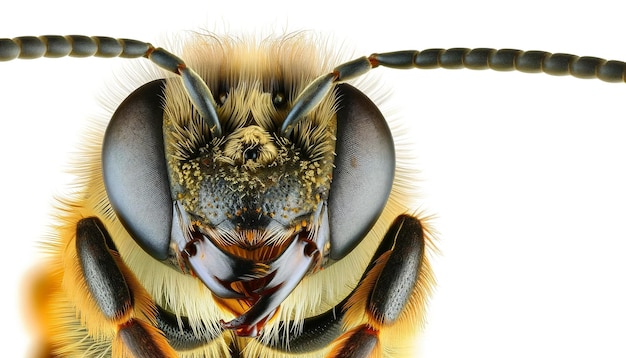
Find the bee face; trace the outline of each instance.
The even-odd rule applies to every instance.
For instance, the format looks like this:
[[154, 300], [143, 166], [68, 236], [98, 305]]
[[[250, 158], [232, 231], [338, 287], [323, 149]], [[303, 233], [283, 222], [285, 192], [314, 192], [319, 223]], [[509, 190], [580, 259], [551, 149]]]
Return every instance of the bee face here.
[[[254, 44], [221, 42], [217, 44], [206, 43], [205, 56], [224, 60], [198, 67], [217, 99], [217, 114], [222, 124], [222, 136], [213, 136], [204, 121], [196, 116], [179, 80], [174, 78], [167, 83], [164, 92], [164, 113], [163, 120], [166, 164], [171, 186], [171, 197], [175, 198], [188, 228], [195, 240], [172, 245], [169, 255], [175, 263], [191, 255], [189, 270], [194, 270], [213, 291], [223, 298], [233, 298], [244, 292], [263, 291], [268, 284], [267, 275], [274, 275], [279, 269], [276, 263], [297, 258], [292, 251], [299, 240], [310, 240], [314, 251], [319, 251], [312, 266], [319, 266], [328, 238], [318, 234], [326, 218], [326, 205], [331, 184], [336, 130], [336, 109], [334, 96], [329, 96], [291, 136], [285, 136], [279, 130], [294, 97], [322, 70], [319, 65], [303, 70], [304, 64], [296, 63], [291, 68], [284, 57], [285, 51], [296, 58], [309, 59], [316, 56], [303, 38], [297, 37], [288, 41]], [[194, 264], [193, 259], [206, 254], [207, 246], [215, 246], [243, 266], [250, 261], [255, 263], [254, 271], [240, 273], [255, 279], [221, 278], [228, 284], [216, 283], [210, 276], [215, 269], [211, 263]], [[235, 304], [219, 299], [220, 304], [242, 315], [246, 309], [232, 308]], [[246, 298], [238, 300], [236, 306], [249, 308], [252, 299], [247, 293]], [[235, 294], [230, 287], [235, 284], [242, 286]], [[270, 314], [277, 308], [275, 303], [271, 310], [263, 310], [264, 314]], [[260, 264], [268, 266], [261, 270]]]
[[[293, 317], [320, 313], [317, 300], [329, 299], [334, 302], [345, 289], [322, 292], [309, 308], [298, 305], [297, 298], [316, 286], [299, 285], [308, 276], [325, 277], [316, 273], [340, 261], [361, 243], [384, 209], [392, 186], [395, 162], [393, 141], [384, 117], [366, 96], [351, 86], [341, 85], [325, 93], [313, 92], [313, 99], [304, 96], [318, 79], [313, 74], [327, 71], [324, 61], [311, 56], [321, 54], [316, 42], [304, 36], [294, 36], [255, 43], [199, 37], [190, 48], [203, 50], [193, 58], [223, 58], [248, 59], [212, 64], [198, 63], [201, 82], [207, 84], [206, 95], [214, 108], [215, 120], [208, 121], [193, 99], [197, 88], [176, 77], [150, 82], [131, 93], [116, 109], [106, 131], [102, 147], [102, 170], [104, 183], [112, 208], [132, 239], [153, 259], [162, 261], [181, 273], [195, 275], [214, 296], [212, 301], [235, 318], [220, 317], [222, 328], [234, 330], [238, 336], [262, 336], [266, 324], [273, 322], [274, 331], [292, 323]], [[301, 114], [288, 132], [283, 127], [298, 102], [316, 102]], [[164, 303], [155, 303], [165, 314], [183, 315], [189, 308], [173, 308]], [[164, 302], [181, 300], [176, 293], [170, 292]], [[155, 48], [155, 52], [178, 63], [183, 62]], [[370, 195], [362, 197], [352, 195], [354, 190], [368, 191]], [[216, 325], [219, 319], [213, 319], [208, 325]], [[144, 264], [132, 270], [144, 270]]]

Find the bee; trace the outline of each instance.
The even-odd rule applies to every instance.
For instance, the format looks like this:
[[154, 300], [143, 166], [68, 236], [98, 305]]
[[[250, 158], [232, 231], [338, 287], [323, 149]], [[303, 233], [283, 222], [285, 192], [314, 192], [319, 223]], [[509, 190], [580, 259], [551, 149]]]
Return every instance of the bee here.
[[180, 57], [144, 42], [101, 37], [63, 36], [26, 37], [0, 40], [1, 59], [75, 55], [146, 57], [157, 66], [132, 74], [136, 84], [125, 98], [113, 101], [111, 118], [106, 127], [94, 129], [77, 171], [81, 190], [60, 202], [56, 238], [47, 246], [52, 255], [38, 287], [36, 309], [45, 346], [56, 356], [170, 357], [222, 356], [273, 357], [289, 355], [319, 357], [410, 356], [414, 334], [424, 325], [424, 310], [434, 283], [427, 252], [434, 250], [428, 218], [407, 205], [413, 200], [412, 175], [397, 158], [393, 135], [381, 111], [358, 87], [344, 83], [380, 66], [396, 68], [486, 68], [594, 77], [609, 81], [622, 80], [626, 65], [622, 62], [530, 51], [456, 48], [376, 54], [346, 62], [320, 51], [319, 42], [299, 33], [284, 37], [252, 41], [229, 37], [196, 36], [180, 50]]

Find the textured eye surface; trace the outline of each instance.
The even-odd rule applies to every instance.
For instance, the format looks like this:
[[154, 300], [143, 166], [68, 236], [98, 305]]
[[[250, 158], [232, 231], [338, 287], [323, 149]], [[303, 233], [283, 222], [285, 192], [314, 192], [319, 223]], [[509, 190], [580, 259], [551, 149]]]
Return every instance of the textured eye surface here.
[[102, 150], [103, 174], [109, 199], [118, 216], [133, 238], [152, 256], [160, 260], [166, 259], [169, 249], [172, 215], [172, 200], [170, 196], [170, 187], [164, 154], [162, 124], [163, 112], [161, 103], [164, 81], [154, 81], [136, 90], [121, 104], [113, 116], [107, 129]]
[[386, 121], [374, 103], [361, 92], [349, 85], [344, 84], [337, 86], [337, 95], [339, 99], [338, 120], [335, 166], [329, 200], [329, 209], [331, 240], [331, 258], [337, 260], [343, 257], [358, 244], [375, 223], [386, 204], [392, 187], [395, 171], [395, 152], [393, 139]]

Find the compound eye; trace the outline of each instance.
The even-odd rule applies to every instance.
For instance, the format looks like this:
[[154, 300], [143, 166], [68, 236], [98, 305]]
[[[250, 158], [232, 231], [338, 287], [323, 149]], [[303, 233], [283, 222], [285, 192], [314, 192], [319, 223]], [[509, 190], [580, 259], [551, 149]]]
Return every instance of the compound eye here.
[[161, 103], [163, 94], [164, 80], [157, 80], [144, 85], [129, 95], [116, 110], [106, 130], [102, 151], [103, 178], [108, 197], [115, 212], [126, 229], [142, 249], [158, 260], [165, 260], [168, 256], [173, 213], [173, 204], [170, 193], [170, 186], [166, 164], [163, 139], [163, 111]]
[[349, 253], [367, 234], [379, 217], [387, 202], [394, 178], [395, 166], [395, 150], [392, 135], [385, 119], [374, 103], [364, 94], [348, 84], [341, 84], [336, 87], [339, 100], [339, 109], [337, 113], [337, 134], [335, 166], [328, 202], [330, 237], [331, 246], [330, 259], [339, 260]]

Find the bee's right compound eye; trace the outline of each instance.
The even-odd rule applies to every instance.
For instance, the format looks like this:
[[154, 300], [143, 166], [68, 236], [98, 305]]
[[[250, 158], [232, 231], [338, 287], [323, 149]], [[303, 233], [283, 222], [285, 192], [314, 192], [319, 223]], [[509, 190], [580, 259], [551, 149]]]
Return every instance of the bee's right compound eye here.
[[386, 205], [394, 179], [395, 165], [395, 150], [392, 135], [385, 119], [375, 104], [364, 94], [352, 86], [340, 83], [337, 87], [337, 95], [340, 101], [337, 116], [338, 127], [337, 132], [335, 167], [328, 203], [331, 247], [330, 256], [331, 260], [339, 260], [349, 253], [364, 237], [374, 225]]
[[149, 83], [132, 92], [115, 112], [106, 131], [102, 152], [103, 174], [108, 197], [118, 217], [136, 242], [155, 259], [164, 260], [168, 257], [173, 210], [168, 173], [165, 158], [163, 139], [163, 111], [161, 103], [164, 81], [158, 80]]

